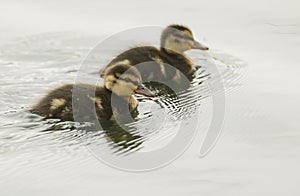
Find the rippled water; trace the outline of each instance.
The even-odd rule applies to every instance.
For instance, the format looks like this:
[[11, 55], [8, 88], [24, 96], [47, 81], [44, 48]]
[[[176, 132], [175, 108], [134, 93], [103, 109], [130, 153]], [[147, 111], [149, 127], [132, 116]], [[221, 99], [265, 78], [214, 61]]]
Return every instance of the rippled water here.
[[[1, 65], [7, 72], [1, 77], [2, 91], [2, 109], [3, 126], [13, 130], [17, 128], [16, 134], [20, 134], [19, 129], [30, 131], [36, 130], [39, 132], [43, 131], [43, 127], [48, 131], [60, 129], [65, 130], [63, 122], [61, 129], [59, 125], [51, 128], [53, 124], [56, 125], [60, 123], [52, 122], [44, 122], [34, 115], [29, 114], [26, 110], [49, 90], [64, 83], [72, 82], [76, 76], [78, 67], [80, 66], [81, 61], [90, 50], [93, 38], [69, 33], [60, 33], [56, 34], [42, 35], [30, 37], [7, 46], [1, 52]], [[172, 96], [164, 95], [159, 96], [155, 101], [147, 98], [139, 97], [140, 103], [140, 114], [135, 125], [129, 125], [133, 127], [146, 122], [149, 115], [159, 119], [159, 114], [166, 112], [168, 120], [172, 124], [176, 123], [176, 119], [187, 118], [195, 112], [196, 108], [201, 108], [201, 104], [210, 97], [212, 93], [205, 83], [208, 79], [211, 80], [223, 81], [226, 93], [242, 84], [240, 79], [243, 75], [244, 62], [230, 55], [220, 52], [212, 51], [214, 62], [209, 61], [211, 56], [206, 53], [189, 52], [196, 64], [197, 69], [196, 76], [189, 90], [182, 95], [186, 100], [175, 100]], [[215, 62], [221, 70], [221, 76], [213, 76], [208, 73], [205, 68]], [[94, 63], [94, 70], [90, 70], [90, 77], [98, 77], [97, 72], [100, 66]], [[183, 102], [184, 105], [178, 105], [179, 101]]]
[[[176, 128], [179, 122], [183, 121], [193, 115], [199, 114], [200, 127], [205, 131], [209, 123], [211, 114], [211, 93], [217, 93], [220, 89], [208, 89], [207, 80], [224, 83], [225, 93], [229, 93], [243, 85], [243, 79], [245, 72], [245, 62], [231, 55], [218, 51], [205, 52], [193, 51], [188, 53], [195, 63], [197, 68], [196, 77], [193, 81], [191, 87], [183, 93], [180, 99], [165, 95], [161, 95], [153, 99], [140, 97], [139, 114], [136, 122], [126, 125], [129, 131], [124, 131], [116, 125], [110, 125], [104, 126], [105, 131], [86, 132], [81, 128], [79, 132], [73, 122], [59, 122], [55, 120], [43, 120], [38, 116], [28, 113], [27, 109], [41, 98], [48, 90], [66, 83], [72, 83], [76, 77], [82, 60], [100, 38], [74, 33], [54, 33], [33, 36], [11, 42], [0, 49], [0, 62], [2, 69], [0, 80], [1, 87], [0, 110], [0, 149], [1, 175], [7, 178], [20, 177], [20, 175], [29, 175], [31, 169], [35, 167], [41, 167], [42, 174], [51, 175], [45, 170], [50, 166], [57, 165], [62, 171], [64, 167], [73, 167], [90, 161], [91, 155], [85, 147], [91, 144], [99, 150], [105, 146], [110, 148], [112, 153], [122, 154], [128, 156], [137, 151], [144, 152], [160, 148], [168, 143], [177, 133]], [[96, 60], [89, 62], [91, 68], [88, 72], [88, 77], [98, 78], [99, 64]], [[216, 64], [220, 71], [221, 76], [212, 75], [206, 71], [206, 66], [212, 66], [212, 62]], [[163, 117], [163, 124], [158, 127], [152, 125], [150, 129], [140, 130], [151, 122], [155, 122]], [[110, 59], [111, 56], [104, 55], [103, 59]], [[75, 156], [74, 161], [66, 161]], [[81, 141], [83, 134], [85, 143]], [[211, 55], [215, 61], [211, 61]]]

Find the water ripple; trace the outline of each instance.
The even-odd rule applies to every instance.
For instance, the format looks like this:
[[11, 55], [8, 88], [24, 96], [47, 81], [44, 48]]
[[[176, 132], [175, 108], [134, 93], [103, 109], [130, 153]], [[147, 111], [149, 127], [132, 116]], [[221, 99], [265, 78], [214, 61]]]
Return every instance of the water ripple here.
[[[82, 59], [96, 42], [97, 38], [69, 32], [70, 33], [52, 33], [23, 38], [5, 46], [0, 49], [0, 64], [4, 71], [0, 73], [1, 94], [0, 105], [1, 112], [0, 117], [0, 160], [8, 169], [10, 165], [35, 165], [47, 163], [56, 164], [71, 156], [83, 156], [85, 161], [88, 154], [82, 142], [86, 145], [92, 144], [97, 145], [100, 149], [107, 144], [115, 154], [128, 155], [137, 151], [153, 149], [171, 140], [176, 134], [176, 129], [181, 122], [202, 110], [202, 107], [210, 102], [211, 95], [223, 89], [209, 89], [206, 82], [223, 82], [226, 94], [242, 85], [242, 80], [245, 75], [245, 69], [246, 63], [237, 58], [220, 51], [211, 51], [210, 54], [191, 52], [189, 54], [197, 66], [196, 76], [191, 84], [190, 88], [176, 96], [161, 95], [154, 99], [136, 97], [140, 100], [139, 113], [136, 122], [126, 125], [126, 131], [115, 124], [104, 125], [104, 131], [96, 130], [90, 131], [89, 125], [81, 127], [71, 122], [59, 122], [55, 120], [44, 121], [38, 116], [30, 114], [25, 111], [50, 89], [63, 83], [73, 82]], [[206, 66], [213, 66], [213, 62], [220, 71], [221, 75], [214, 75], [207, 72]], [[89, 73], [97, 73], [99, 68], [96, 61], [98, 57], [90, 63], [94, 68]], [[156, 126], [149, 126], [149, 122], [157, 122], [162, 122]], [[15, 170], [11, 169], [5, 172], [12, 174]], [[92, 74], [88, 77], [98, 77], [98, 74]], [[204, 117], [201, 121], [208, 121]], [[209, 60], [212, 56], [214, 61]], [[34, 159], [34, 163], [29, 161]], [[13, 156], [14, 160], [9, 158]]]

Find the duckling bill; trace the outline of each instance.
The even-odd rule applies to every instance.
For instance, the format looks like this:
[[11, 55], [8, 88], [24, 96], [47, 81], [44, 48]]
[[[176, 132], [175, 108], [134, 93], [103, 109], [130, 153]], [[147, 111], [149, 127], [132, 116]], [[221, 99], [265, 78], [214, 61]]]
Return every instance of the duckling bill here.
[[[160, 49], [152, 46], [144, 46], [132, 48], [116, 56], [104, 69], [101, 74], [102, 77], [106, 77], [105, 76], [107, 69], [111, 67], [120, 63], [124, 63], [128, 65], [134, 66], [142, 63], [149, 62], [154, 62], [150, 64], [148, 63], [143, 66], [142, 70], [139, 69], [142, 75], [143, 81], [152, 81], [155, 77], [158, 78], [170, 80], [179, 77], [178, 71], [179, 71], [188, 77], [194, 73], [195, 69], [193, 62], [184, 54], [184, 52], [193, 49], [204, 50], [208, 50], [208, 47], [202, 44], [194, 39], [192, 31], [188, 27], [181, 25], [168, 25], [163, 31], [161, 35], [160, 44]], [[165, 64], [170, 65], [177, 69], [166, 71]], [[154, 70], [160, 70], [158, 71], [152, 71]]]
[[[96, 115], [99, 120], [104, 119], [108, 120], [113, 118], [113, 113], [116, 115], [122, 115], [122, 113], [126, 108], [113, 108], [111, 104], [112, 95], [116, 95], [117, 101], [122, 102], [121, 107], [126, 105], [131, 113], [138, 107], [138, 101], [135, 99], [134, 94], [141, 94], [152, 98], [154, 95], [151, 91], [142, 85], [140, 73], [134, 67], [130, 67], [127, 65], [117, 65], [107, 70], [107, 73], [104, 79], [106, 85], [102, 86], [97, 86], [86, 84], [68, 84], [57, 88], [51, 91], [34, 106], [31, 108], [30, 112], [37, 114], [46, 118], [56, 118], [65, 121], [74, 121], [74, 115], [79, 115], [88, 121], [96, 114]], [[79, 103], [83, 110], [77, 112], [73, 106]]]

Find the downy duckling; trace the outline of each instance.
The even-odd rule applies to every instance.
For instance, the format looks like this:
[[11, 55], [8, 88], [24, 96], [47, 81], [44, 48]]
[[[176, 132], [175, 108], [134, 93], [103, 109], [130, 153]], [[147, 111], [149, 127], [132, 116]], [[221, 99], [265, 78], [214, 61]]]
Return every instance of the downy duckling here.
[[[193, 36], [192, 32], [187, 26], [175, 25], [170, 25], [165, 28], [162, 33], [160, 43], [160, 49], [152, 46], [146, 46], [136, 47], [128, 50], [120, 54], [113, 59], [104, 69], [101, 74], [103, 78], [107, 72], [108, 68], [115, 65], [119, 63], [124, 63], [130, 65], [136, 65], [141, 63], [150, 62], [154, 62], [150, 64], [148, 63], [143, 66], [139, 66], [140, 74], [141, 72], [144, 81], [150, 81], [156, 77], [164, 79], [176, 79], [179, 75], [178, 70], [182, 72], [184, 75], [189, 76], [193, 74], [195, 70], [195, 68], [191, 60], [186, 56], [185, 56], [184, 52], [191, 49], [208, 50], [208, 47], [203, 45], [195, 40]], [[166, 70], [165, 64], [171, 65], [177, 69], [169, 70], [171, 69]], [[153, 70], [160, 70], [154, 72]]]
[[[155, 95], [141, 83], [141, 76], [137, 69], [128, 65], [118, 64], [120, 65], [113, 66], [107, 69], [106, 75], [104, 79], [105, 84], [103, 87], [86, 84], [67, 84], [51, 91], [30, 110], [31, 113], [37, 114], [46, 118], [53, 118], [60, 119], [64, 121], [74, 121], [74, 114], [75, 116], [75, 120], [77, 115], [89, 122], [95, 114], [99, 120], [104, 119], [108, 120], [112, 118], [114, 109], [115, 109], [114, 114], [121, 115], [125, 105], [126, 106], [125, 110], [129, 108], [130, 112], [134, 111], [137, 107], [138, 103], [133, 94], [141, 94], [145, 96], [152, 97]], [[124, 104], [120, 104], [122, 108], [113, 108], [111, 103], [112, 95], [114, 94], [118, 101]], [[79, 112], [78, 107], [83, 108]]]

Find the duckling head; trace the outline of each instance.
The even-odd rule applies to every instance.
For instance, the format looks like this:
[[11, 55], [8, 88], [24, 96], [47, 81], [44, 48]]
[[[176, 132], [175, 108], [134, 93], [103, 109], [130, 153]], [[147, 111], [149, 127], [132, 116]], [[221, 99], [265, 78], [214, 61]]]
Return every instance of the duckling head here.
[[105, 88], [111, 91], [117, 95], [121, 97], [128, 97], [134, 94], [141, 94], [148, 97], [154, 97], [155, 95], [147, 88], [142, 84], [142, 79], [140, 74], [138, 70], [134, 67], [130, 65], [123, 64], [120, 64], [113, 66], [107, 70], [105, 76], [104, 75], [105, 84]]
[[190, 29], [184, 26], [180, 25], [168, 25], [163, 31], [161, 37], [161, 49], [171, 53], [173, 52], [180, 53], [180, 54], [186, 51], [191, 49], [208, 50], [209, 48], [194, 39], [192, 32]]

